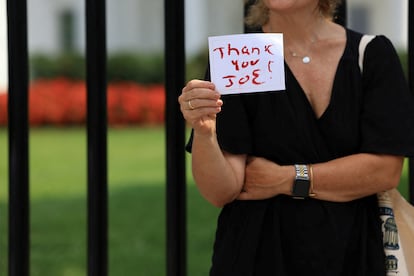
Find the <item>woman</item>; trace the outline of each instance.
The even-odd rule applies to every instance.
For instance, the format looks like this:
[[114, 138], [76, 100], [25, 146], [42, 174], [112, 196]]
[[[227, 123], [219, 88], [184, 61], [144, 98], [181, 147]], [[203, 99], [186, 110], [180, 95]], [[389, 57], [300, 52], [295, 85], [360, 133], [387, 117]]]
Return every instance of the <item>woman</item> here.
[[358, 65], [358, 47], [361, 35], [332, 22], [332, 15], [338, 4], [338, 0], [257, 0], [246, 20], [253, 27], [259, 27], [259, 32], [284, 33], [286, 91], [221, 96], [210, 81], [192, 80], [184, 88], [179, 98], [182, 114], [194, 130], [188, 148], [192, 153], [192, 175], [202, 195], [215, 206], [223, 207], [218, 222], [211, 275], [276, 275], [359, 276], [386, 275], [381, 229], [376, 193], [396, 187], [399, 182], [404, 156], [414, 156], [414, 100], [408, 89], [395, 51], [389, 40], [383, 36], [378, 36], [369, 43], [365, 51], [363, 75]]

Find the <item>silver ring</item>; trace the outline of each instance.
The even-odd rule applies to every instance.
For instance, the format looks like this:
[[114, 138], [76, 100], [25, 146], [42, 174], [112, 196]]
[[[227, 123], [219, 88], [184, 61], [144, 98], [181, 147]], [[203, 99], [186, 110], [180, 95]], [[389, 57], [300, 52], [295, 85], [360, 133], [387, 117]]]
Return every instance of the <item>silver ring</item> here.
[[190, 108], [192, 110], [196, 109], [192, 106], [191, 101], [190, 99], [188, 102], [189, 109]]

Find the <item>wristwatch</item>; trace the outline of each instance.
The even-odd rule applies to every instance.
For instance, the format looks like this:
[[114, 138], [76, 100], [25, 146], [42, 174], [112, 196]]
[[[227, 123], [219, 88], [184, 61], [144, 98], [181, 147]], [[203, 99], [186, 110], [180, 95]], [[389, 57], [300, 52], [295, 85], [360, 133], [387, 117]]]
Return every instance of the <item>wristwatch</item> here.
[[296, 199], [304, 199], [310, 196], [310, 178], [309, 174], [308, 167], [307, 165], [298, 164], [294, 164], [296, 173], [295, 180], [293, 184], [292, 193], [292, 197]]

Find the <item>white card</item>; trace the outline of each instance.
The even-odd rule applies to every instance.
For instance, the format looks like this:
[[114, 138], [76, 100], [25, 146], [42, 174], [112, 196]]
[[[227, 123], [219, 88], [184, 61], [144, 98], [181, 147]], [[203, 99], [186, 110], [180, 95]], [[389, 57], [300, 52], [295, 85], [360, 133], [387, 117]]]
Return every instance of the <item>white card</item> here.
[[257, 33], [253, 34], [246, 34], [219, 36], [209, 37], [209, 52], [211, 81], [216, 85], [216, 89], [222, 94], [232, 94], [275, 91], [285, 90], [285, 78], [283, 48], [283, 35], [278, 33]]

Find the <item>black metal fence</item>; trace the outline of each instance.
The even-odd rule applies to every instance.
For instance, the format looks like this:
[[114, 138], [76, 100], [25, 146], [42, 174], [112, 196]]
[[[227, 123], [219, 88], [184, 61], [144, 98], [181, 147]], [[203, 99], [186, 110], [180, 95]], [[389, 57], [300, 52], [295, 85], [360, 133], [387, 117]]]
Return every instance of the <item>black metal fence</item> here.
[[[30, 256], [29, 225], [30, 220], [29, 197], [29, 148], [28, 141], [29, 135], [28, 112], [28, 54], [27, 31], [27, 0], [7, 0], [9, 65], [9, 101], [8, 105], [9, 115], [9, 239], [9, 276], [28, 276], [30, 269]], [[104, 276], [108, 274], [107, 207], [107, 131], [106, 108], [106, 12], [105, 1], [93, 0], [86, 0], [87, 60], [87, 114], [88, 190], [88, 276]], [[185, 137], [185, 125], [176, 100], [185, 81], [184, 20], [184, 0], [165, 0], [166, 90], [166, 125], [167, 211], [167, 266], [166, 271], [168, 276], [186, 276], [186, 194], [184, 141]], [[410, 87], [414, 91], [414, 4], [409, 2], [409, 69]], [[410, 160], [410, 193], [411, 203], [414, 199], [414, 162]], [[346, 5], [343, 5], [339, 13], [338, 22], [345, 24]]]
[[28, 126], [28, 60], [27, 25], [27, 5], [26, 1], [17, 1], [9, 0], [7, 3], [9, 63], [9, 93], [8, 102], [9, 122], [8, 126], [9, 132], [9, 275], [20, 275], [24, 276], [29, 274], [29, 191]]
[[167, 144], [166, 153], [167, 183], [167, 200], [166, 204], [167, 208], [167, 275], [171, 276], [176, 275], [186, 275], [187, 260], [186, 251], [186, 193], [185, 160], [184, 144], [185, 142], [185, 124], [178, 105], [177, 99], [185, 81], [185, 43], [184, 0], [165, 0], [165, 29], [166, 91], [166, 138]]

